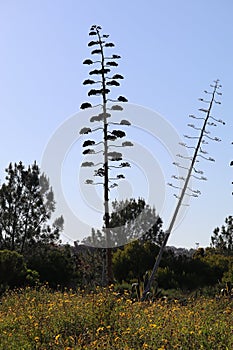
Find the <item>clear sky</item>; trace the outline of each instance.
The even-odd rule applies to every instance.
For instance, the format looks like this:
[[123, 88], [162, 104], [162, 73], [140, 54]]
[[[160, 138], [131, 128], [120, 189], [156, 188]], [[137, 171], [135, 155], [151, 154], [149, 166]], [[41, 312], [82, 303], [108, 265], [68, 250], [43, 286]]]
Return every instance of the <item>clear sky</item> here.
[[[198, 99], [213, 80], [219, 78], [223, 88], [222, 105], [216, 107], [214, 116], [225, 120], [226, 125], [213, 130], [214, 135], [218, 136], [223, 142], [208, 144], [209, 155], [216, 159], [215, 163], [202, 163], [201, 167], [208, 178], [208, 182], [194, 185], [202, 191], [200, 198], [192, 200], [183, 220], [170, 238], [169, 245], [188, 247], [195, 247], [196, 241], [202, 246], [208, 246], [214, 227], [223, 225], [225, 217], [232, 214], [233, 169], [228, 166], [233, 157], [232, 89], [233, 67], [233, 4], [231, 0], [194, 0], [190, 1], [176, 0], [119, 1], [115, 2], [106, 1], [36, 0], [32, 1], [2, 0], [0, 6], [0, 99], [1, 136], [0, 141], [1, 152], [0, 179], [4, 181], [4, 169], [9, 163], [22, 160], [24, 164], [29, 164], [36, 160], [40, 163], [47, 144], [56, 130], [60, 126], [70, 117], [78, 113], [80, 104], [87, 100], [87, 90], [82, 85], [82, 81], [88, 77], [88, 70], [81, 62], [90, 55], [87, 45], [89, 28], [93, 24], [99, 24], [117, 46], [115, 52], [122, 56], [118, 71], [126, 77], [117, 94], [127, 96], [130, 103], [159, 113], [180, 137], [193, 131], [187, 127], [189, 114], [195, 114], [200, 106]], [[164, 162], [162, 145], [156, 145], [143, 139], [143, 133], [138, 137], [141, 144], [148, 148], [155, 158], [165, 183], [170, 181], [170, 170]], [[81, 159], [78, 147], [73, 147], [69, 155], [71, 161], [77, 160], [76, 172], [80, 165]], [[142, 183], [131, 192], [137, 196], [145, 196]], [[168, 225], [169, 215], [164, 209], [164, 229]], [[130, 177], [136, 177], [127, 169], [127, 179], [130, 184]], [[67, 225], [65, 240], [72, 236]], [[172, 200], [172, 193], [168, 187], [166, 196]], [[76, 202], [81, 213], [82, 200]], [[156, 201], [150, 198], [150, 205], [156, 205]], [[71, 175], [64, 171], [63, 177]]]

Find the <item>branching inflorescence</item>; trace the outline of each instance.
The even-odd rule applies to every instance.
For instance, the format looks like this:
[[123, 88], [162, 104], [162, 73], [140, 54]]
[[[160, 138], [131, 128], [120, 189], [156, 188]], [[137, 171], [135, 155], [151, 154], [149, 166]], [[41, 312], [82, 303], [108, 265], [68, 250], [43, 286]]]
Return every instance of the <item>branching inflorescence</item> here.
[[119, 139], [125, 138], [126, 134], [123, 130], [115, 129], [116, 125], [123, 128], [132, 124], [127, 120], [123, 119], [119, 122], [111, 122], [112, 113], [116, 111], [123, 111], [122, 103], [127, 102], [127, 100], [124, 96], [120, 96], [116, 99], [108, 98], [112, 87], [120, 87], [120, 81], [125, 78], [119, 74], [112, 74], [112, 69], [118, 66], [117, 62], [121, 57], [117, 54], [110, 55], [105, 52], [116, 45], [108, 41], [109, 35], [101, 34], [101, 27], [93, 25], [90, 30], [89, 35], [95, 39], [88, 43], [89, 47], [94, 49], [90, 53], [98, 59], [85, 59], [83, 64], [95, 67], [88, 73], [92, 77], [97, 77], [92, 79], [86, 79], [82, 84], [95, 86], [88, 91], [88, 96], [101, 97], [101, 103], [94, 106], [88, 102], [84, 102], [80, 108], [85, 109], [95, 107], [100, 107], [100, 112], [96, 115], [91, 116], [90, 122], [100, 124], [96, 127], [84, 127], [80, 130], [80, 134], [90, 134], [98, 131], [102, 131], [101, 141], [97, 142], [94, 140], [86, 140], [83, 144], [84, 149], [83, 154], [89, 156], [102, 155], [102, 159], [100, 162], [86, 161], [82, 163], [82, 167], [94, 167], [94, 176], [101, 178], [101, 181], [95, 181], [92, 179], [87, 179], [85, 184], [94, 185], [103, 185], [104, 195], [104, 228], [106, 240], [105, 248], [107, 249], [106, 260], [106, 283], [110, 284], [113, 279], [112, 273], [111, 240], [110, 224], [109, 201], [109, 193], [111, 189], [118, 186], [117, 181], [125, 178], [124, 174], [110, 175], [111, 169], [121, 169], [126, 167], [130, 167], [130, 163], [122, 161], [123, 156], [119, 149], [120, 148], [133, 146], [132, 142], [126, 141], [119, 143]]
[[220, 142], [221, 140], [217, 137], [212, 135], [212, 134], [208, 127], [215, 127], [219, 124], [225, 124], [223, 120], [214, 118], [211, 114], [214, 104], [220, 104], [222, 103], [216, 99], [223, 94], [219, 91], [221, 87], [219, 80], [215, 80], [214, 85], [210, 85], [212, 92], [204, 91], [206, 95], [210, 97], [209, 99], [200, 98], [199, 100], [208, 106], [199, 108], [199, 112], [204, 116], [197, 117], [194, 115], [190, 115], [189, 117], [203, 123], [202, 126], [197, 126], [193, 124], [188, 124], [188, 126], [200, 133], [194, 136], [184, 135], [185, 138], [191, 140], [197, 140], [196, 146], [190, 144], [190, 146], [183, 142], [179, 143], [184, 147], [194, 149], [192, 157], [184, 157], [180, 154], [176, 155], [180, 158], [184, 158], [190, 161], [189, 166], [182, 166], [179, 162], [174, 162], [173, 164], [188, 171], [185, 177], [178, 177], [174, 175], [171, 177], [176, 180], [181, 180], [185, 182], [182, 187], [177, 186], [170, 183], [167, 185], [181, 190], [179, 197], [176, 193], [175, 196], [178, 200], [169, 226], [165, 233], [165, 237], [156, 260], [150, 277], [143, 293], [142, 300], [145, 300], [149, 292], [156, 273], [158, 268], [165, 248], [174, 225], [181, 206], [186, 195], [194, 197], [197, 197], [201, 194], [199, 190], [194, 190], [189, 187], [190, 178], [193, 177], [200, 180], [207, 180], [203, 171], [196, 168], [196, 163], [198, 163], [200, 158], [213, 162], [215, 161], [213, 158], [208, 156], [208, 152], [202, 147], [208, 144], [210, 140]]

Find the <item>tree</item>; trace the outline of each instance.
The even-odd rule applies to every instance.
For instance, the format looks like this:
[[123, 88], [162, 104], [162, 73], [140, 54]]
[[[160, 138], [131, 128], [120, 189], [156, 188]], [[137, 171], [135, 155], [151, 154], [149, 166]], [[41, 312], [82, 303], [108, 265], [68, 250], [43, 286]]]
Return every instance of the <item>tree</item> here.
[[14, 287], [22, 285], [25, 280], [26, 275], [27, 271], [26, 265], [22, 255], [14, 251], [14, 252], [7, 250], [0, 250], [0, 285], [2, 292], [7, 287]]
[[[181, 196], [177, 197], [178, 201], [168, 228], [165, 232], [165, 237], [156, 260], [150, 277], [147, 285], [142, 296], [142, 300], [145, 300], [145, 298], [155, 277], [157, 271], [165, 248], [171, 233], [184, 198], [185, 194], [186, 195], [197, 197], [201, 192], [197, 190], [193, 190], [188, 187], [190, 181], [191, 175], [201, 180], [207, 180], [203, 175], [203, 171], [196, 169], [196, 163], [200, 161], [198, 157], [203, 158], [209, 161], [214, 161], [214, 159], [205, 155], [209, 153], [203, 149], [203, 145], [208, 144], [208, 140], [218, 141], [217, 142], [221, 141], [219, 138], [210, 136], [211, 132], [207, 129], [209, 126], [214, 127], [219, 123], [226, 124], [220, 119], [218, 120], [211, 115], [213, 106], [215, 104], [222, 104], [217, 99], [216, 101], [216, 96], [219, 96], [223, 94], [219, 90], [221, 87], [219, 80], [215, 80], [214, 85], [210, 85], [213, 91], [209, 92], [205, 90], [205, 94], [211, 96], [209, 101], [200, 97], [199, 101], [209, 104], [207, 108], [201, 108], [198, 110], [206, 116], [202, 117], [197, 117], [193, 115], [189, 116], [194, 119], [203, 121], [203, 125], [198, 127], [193, 124], [188, 124], [188, 126], [199, 132], [199, 136], [192, 136], [184, 135], [185, 138], [190, 139], [196, 139], [197, 141], [196, 146], [188, 146], [184, 143], [181, 144], [182, 146], [194, 149], [193, 156], [189, 158], [190, 164], [187, 169], [187, 173], [186, 178], [182, 179], [175, 177], [180, 180], [184, 180], [184, 185], [180, 189], [181, 191], [180, 195]], [[179, 163], [174, 162], [173, 164], [179, 166]], [[169, 184], [171, 186], [177, 188], [179, 187]], [[185, 158], [178, 154], [178, 157]], [[202, 176], [197, 176], [199, 174]]]
[[49, 223], [51, 216], [55, 209], [55, 202], [52, 189], [49, 185], [49, 181], [44, 174], [40, 175], [40, 170], [36, 162], [27, 168], [20, 162], [17, 164], [10, 164], [6, 171], [6, 181], [0, 188], [0, 248], [3, 249], [15, 250], [24, 255], [32, 251], [37, 243], [50, 243], [58, 241], [60, 232], [63, 226], [63, 218], [61, 217], [55, 220], [51, 226]]
[[[95, 48], [90, 52], [94, 57], [98, 56], [98, 60], [85, 59], [83, 64], [88, 65], [93, 65], [99, 68], [92, 69], [89, 73], [90, 76], [97, 76], [98, 80], [87, 79], [82, 83], [85, 85], [97, 85], [97, 88], [91, 88], [88, 93], [88, 96], [101, 97], [101, 109], [99, 114], [95, 115], [90, 118], [90, 123], [101, 123], [101, 126], [95, 128], [85, 127], [80, 130], [80, 134], [87, 134], [101, 130], [103, 133], [99, 142], [92, 140], [86, 140], [83, 145], [84, 148], [83, 155], [95, 155], [99, 153], [103, 155], [103, 159], [96, 164], [90, 160], [82, 163], [82, 167], [97, 167], [93, 175], [98, 177], [102, 180], [95, 182], [91, 179], [86, 179], [86, 184], [93, 185], [102, 185], [104, 196], [104, 214], [105, 248], [107, 249], [106, 260], [107, 271], [106, 276], [106, 283], [112, 283], [112, 258], [110, 232], [109, 192], [113, 188], [117, 186], [117, 181], [124, 178], [124, 174], [115, 174], [110, 178], [110, 170], [119, 169], [130, 166], [128, 162], [122, 162], [122, 153], [114, 150], [114, 147], [124, 147], [134, 145], [130, 142], [115, 143], [126, 136], [125, 132], [114, 128], [115, 125], [127, 126], [131, 123], [124, 119], [119, 122], [110, 122], [111, 113], [115, 111], [122, 111], [123, 107], [119, 104], [115, 104], [115, 102], [122, 103], [128, 100], [123, 96], [119, 96], [117, 100], [108, 98], [111, 88], [120, 86], [120, 81], [124, 77], [119, 74], [111, 74], [111, 69], [118, 66], [117, 60], [121, 58], [119, 55], [113, 54], [110, 56], [104, 52], [110, 48], [114, 47], [114, 43], [107, 41], [108, 35], [101, 35], [101, 27], [93, 25], [90, 30], [89, 35], [96, 38], [88, 43], [88, 47]], [[81, 104], [81, 109], [91, 108], [93, 106], [88, 102]], [[117, 165], [111, 165], [109, 164], [116, 161]], [[114, 103], [108, 106], [108, 102]], [[100, 145], [103, 147], [99, 150]], [[86, 148], [90, 146], [92, 148]]]
[[[138, 240], [143, 243], [147, 241], [161, 245], [164, 237], [164, 234], [162, 230], [162, 220], [156, 213], [155, 208], [150, 207], [143, 198], [134, 199], [128, 199], [119, 201], [115, 200], [112, 203], [112, 211], [109, 224], [111, 229], [111, 234], [110, 238], [112, 247], [120, 247], [134, 240]], [[103, 247], [104, 241], [104, 236], [101, 231], [92, 229], [92, 235], [83, 240], [85, 244], [97, 247]]]
[[97, 286], [103, 284], [103, 275], [104, 271], [103, 267], [103, 260], [104, 262], [103, 256], [106, 252], [106, 250], [102, 248], [98, 249], [95, 247], [84, 244], [78, 244], [75, 242], [73, 249], [76, 263], [76, 267], [80, 275], [80, 284], [81, 288], [89, 289], [93, 290]]
[[[114, 278], [120, 279], [120, 271], [122, 269], [124, 277], [121, 279], [126, 279], [127, 274], [130, 270], [131, 279], [138, 267], [131, 267], [135, 263], [139, 264], [139, 256], [136, 260], [131, 257], [137, 247], [140, 258], [140, 262], [143, 273], [150, 267], [148, 263], [145, 267], [145, 262], [149, 260], [150, 266], [153, 262], [153, 258], [155, 251], [158, 251], [158, 245], [160, 245], [163, 240], [164, 236], [162, 229], [162, 219], [156, 214], [155, 209], [146, 204], [144, 199], [140, 198], [137, 200], [132, 198], [120, 201], [115, 200], [112, 204], [113, 209], [110, 217], [111, 237], [111, 246], [114, 247], [113, 252], [113, 266]], [[94, 265], [98, 265], [100, 271], [99, 257], [104, 255], [105, 251], [102, 249], [105, 239], [103, 232], [100, 230], [96, 230], [92, 229], [92, 235], [84, 239], [83, 243], [87, 246], [91, 246], [92, 248], [91, 252], [95, 257], [96, 261]], [[145, 258], [145, 254], [149, 253], [149, 249], [145, 251], [145, 242], [154, 247], [153, 248], [150, 257]], [[119, 255], [119, 259], [116, 261], [115, 252]], [[126, 252], [122, 253], [123, 247], [126, 248]], [[97, 249], [92, 247], [100, 247]], [[128, 253], [132, 251], [132, 255]], [[136, 276], [138, 279], [138, 272]], [[97, 279], [93, 277], [95, 281]], [[93, 275], [95, 274], [93, 270]]]
[[155, 243], [159, 245], [162, 243], [164, 236], [162, 229], [162, 221], [160, 217], [156, 214], [155, 208], [150, 207], [143, 198], [138, 198], [138, 201], [132, 198], [117, 202], [119, 201], [116, 200], [112, 203], [113, 211], [110, 218], [110, 226], [113, 228], [118, 228], [112, 238], [116, 246], [120, 246], [129, 242], [133, 240], [138, 239], [143, 242], [150, 241], [151, 243]]
[[123, 280], [129, 282], [135, 279], [142, 281], [144, 276], [146, 272], [151, 266], [154, 259], [154, 255], [158, 253], [159, 248], [155, 244], [148, 241], [144, 243], [140, 242], [138, 239], [124, 246], [124, 249], [118, 249], [113, 255], [113, 269], [115, 278], [121, 283]]
[[79, 277], [76, 272], [75, 265], [75, 258], [72, 252], [72, 248], [68, 245], [58, 245], [60, 246], [48, 245], [49, 244], [43, 245], [41, 244], [35, 252], [29, 257], [27, 262], [27, 266], [39, 273], [40, 282], [47, 282], [51, 288], [56, 288], [59, 284], [59, 286], [64, 287], [76, 287], [79, 280]]
[[216, 249], [221, 253], [225, 255], [233, 255], [233, 217], [231, 216], [230, 216], [224, 220], [226, 225], [221, 227], [221, 229], [218, 227], [214, 229], [213, 234], [211, 237], [211, 246]]
[[212, 247], [207, 247], [206, 249], [200, 248], [201, 250], [197, 251], [197, 254], [194, 254], [194, 260], [198, 260], [207, 265], [207, 269], [202, 267], [199, 268], [198, 271], [199, 274], [205, 276], [205, 285], [211, 285], [218, 284], [224, 282], [231, 281], [230, 277], [228, 281], [227, 278], [231, 276], [231, 272], [233, 261], [233, 255], [227, 255], [222, 251], [216, 248]]

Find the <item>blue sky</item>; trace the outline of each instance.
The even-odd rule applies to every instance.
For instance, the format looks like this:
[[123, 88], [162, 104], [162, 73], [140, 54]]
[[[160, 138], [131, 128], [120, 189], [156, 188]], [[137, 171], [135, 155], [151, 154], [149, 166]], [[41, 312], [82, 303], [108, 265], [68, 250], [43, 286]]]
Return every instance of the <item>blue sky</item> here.
[[[223, 140], [220, 144], [208, 144], [208, 153], [217, 160], [212, 164], [202, 163], [202, 167], [208, 178], [208, 182], [196, 186], [202, 190], [201, 198], [192, 201], [183, 221], [170, 237], [169, 245], [193, 247], [197, 241], [202, 246], [208, 245], [214, 228], [223, 224], [226, 216], [232, 214], [232, 187], [233, 173], [229, 165], [233, 154], [231, 146], [233, 125], [231, 113], [232, 109], [233, 43], [232, 1], [201, 0], [193, 1], [125, 1], [120, 0], [116, 2], [90, 0], [85, 2], [75, 1], [25, 1], [8, 0], [0, 2], [0, 91], [1, 145], [0, 180], [4, 181], [4, 169], [10, 161], [15, 162], [22, 160], [26, 165], [36, 160], [40, 163], [45, 148], [54, 132], [65, 120], [79, 111], [80, 104], [87, 99], [87, 90], [82, 86], [82, 82], [88, 75], [87, 67], [82, 65], [82, 61], [90, 55], [87, 45], [89, 28], [93, 24], [99, 24], [116, 45], [116, 50], [122, 57], [118, 71], [126, 77], [118, 93], [127, 96], [130, 103], [156, 111], [171, 124], [179, 135], [190, 132], [186, 125], [190, 121], [187, 115], [196, 113], [200, 105], [198, 99], [213, 80], [219, 78], [223, 87], [222, 105], [216, 108], [215, 116], [225, 120], [226, 126], [220, 126], [215, 131], [216, 135]], [[164, 152], [159, 147], [150, 151], [154, 153]], [[169, 219], [168, 215], [164, 219], [165, 228]], [[140, 185], [135, 194], [141, 195], [140, 190]], [[169, 171], [162, 169], [166, 176]], [[127, 178], [130, 182], [130, 171]], [[81, 161], [77, 156], [77, 163]], [[158, 157], [158, 162], [162, 153]]]

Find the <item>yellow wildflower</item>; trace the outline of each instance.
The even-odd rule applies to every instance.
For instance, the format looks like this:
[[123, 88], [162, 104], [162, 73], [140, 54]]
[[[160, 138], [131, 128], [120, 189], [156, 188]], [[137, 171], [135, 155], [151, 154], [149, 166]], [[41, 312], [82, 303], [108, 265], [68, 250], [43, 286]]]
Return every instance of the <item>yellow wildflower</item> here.
[[59, 333], [57, 336], [56, 334], [55, 340], [55, 344], [59, 344], [59, 339], [61, 336]]

